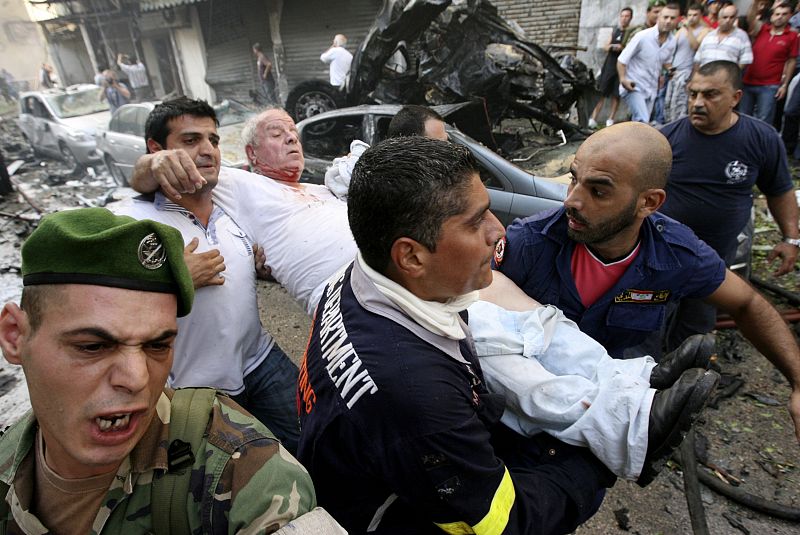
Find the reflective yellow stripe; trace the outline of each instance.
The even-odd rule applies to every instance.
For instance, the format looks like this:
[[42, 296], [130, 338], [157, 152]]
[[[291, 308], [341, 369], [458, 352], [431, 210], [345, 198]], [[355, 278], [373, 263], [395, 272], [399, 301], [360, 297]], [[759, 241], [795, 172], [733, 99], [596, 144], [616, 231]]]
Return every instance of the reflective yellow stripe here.
[[471, 535], [475, 533], [471, 526], [470, 526], [464, 522], [455, 522], [451, 523], [441, 524], [436, 523], [436, 526], [443, 530], [445, 532], [451, 535]]
[[507, 525], [511, 509], [515, 500], [515, 489], [509, 473], [506, 467], [502, 480], [494, 495], [489, 511], [479, 523], [472, 527], [464, 522], [456, 522], [444, 524], [435, 524], [441, 529], [451, 535], [465, 535], [469, 534], [484, 535], [498, 535], [503, 532]]

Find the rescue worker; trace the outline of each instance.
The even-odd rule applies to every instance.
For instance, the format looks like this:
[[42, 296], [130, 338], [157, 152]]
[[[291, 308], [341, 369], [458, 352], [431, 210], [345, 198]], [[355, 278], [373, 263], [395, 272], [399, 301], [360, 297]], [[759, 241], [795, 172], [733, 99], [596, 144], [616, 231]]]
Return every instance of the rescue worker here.
[[356, 261], [331, 278], [318, 306], [299, 382], [301, 437], [298, 454], [314, 478], [321, 503], [349, 532], [422, 533], [567, 533], [591, 516], [601, 504], [602, 492], [615, 478], [587, 449], [570, 446], [543, 434], [526, 439], [498, 422], [503, 410], [503, 397], [487, 392], [467, 327], [460, 314], [492, 280], [490, 264], [495, 244], [505, 231], [489, 210], [489, 196], [479, 177], [477, 163], [466, 148], [442, 141], [417, 137], [389, 139], [367, 150], [356, 165], [348, 199], [349, 222], [359, 251]]
[[774, 307], [737, 275], [726, 269], [724, 261], [685, 226], [658, 212], [666, 198], [665, 187], [672, 163], [672, 152], [666, 137], [648, 125], [623, 122], [591, 135], [578, 150], [571, 166], [572, 181], [563, 208], [512, 222], [495, 255], [495, 267], [538, 302], [557, 306], [586, 333], [602, 344], [613, 357], [641, 356], [640, 344], [659, 336], [669, 308], [685, 298], [699, 298], [730, 314], [746, 338], [784, 374], [792, 388], [789, 409], [800, 442], [800, 349], [789, 329]]

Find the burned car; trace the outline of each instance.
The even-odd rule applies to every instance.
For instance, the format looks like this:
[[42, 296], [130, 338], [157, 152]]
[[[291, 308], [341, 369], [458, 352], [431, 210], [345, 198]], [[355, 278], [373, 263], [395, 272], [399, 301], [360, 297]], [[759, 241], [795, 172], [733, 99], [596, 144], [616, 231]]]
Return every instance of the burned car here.
[[[525, 217], [544, 210], [561, 207], [567, 191], [567, 181], [534, 176], [506, 160], [482, 143], [461, 131], [460, 126], [479, 137], [486, 132], [479, 130], [473, 103], [432, 107], [447, 121], [446, 130], [451, 142], [462, 145], [470, 150], [478, 162], [481, 179], [489, 192], [492, 211], [505, 227], [518, 217]], [[323, 183], [325, 171], [331, 164], [334, 158], [347, 153], [351, 142], [358, 139], [371, 145], [385, 139], [390, 121], [402, 106], [398, 105], [363, 105], [329, 111], [308, 118], [297, 125], [299, 138], [304, 149], [305, 160], [304, 181]]]
[[579, 131], [581, 126], [565, 121], [565, 117], [577, 103], [579, 123], [586, 124], [585, 93], [593, 91], [594, 81], [591, 71], [566, 50], [549, 52], [524, 37], [519, 29], [498, 15], [496, 7], [486, 0], [387, 0], [354, 58], [348, 80], [342, 92], [318, 81], [304, 82], [295, 87], [287, 99], [286, 108], [297, 122], [319, 113], [339, 107], [373, 103], [438, 105], [484, 98], [491, 123], [496, 125], [501, 119], [517, 117], [530, 118], [564, 131]]

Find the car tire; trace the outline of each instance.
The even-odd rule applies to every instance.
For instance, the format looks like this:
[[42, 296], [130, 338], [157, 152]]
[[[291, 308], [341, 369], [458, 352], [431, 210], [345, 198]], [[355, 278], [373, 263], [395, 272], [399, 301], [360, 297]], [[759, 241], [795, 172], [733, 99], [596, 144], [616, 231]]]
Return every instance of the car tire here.
[[111, 157], [106, 155], [104, 158], [104, 162], [112, 178], [116, 184], [120, 187], [129, 187], [128, 181], [124, 174], [119, 168], [116, 163]]
[[289, 93], [285, 108], [295, 122], [299, 122], [309, 117], [341, 107], [344, 103], [344, 97], [341, 91], [326, 82], [318, 80], [311, 80], [299, 84]]
[[79, 162], [70, 148], [64, 143], [59, 143], [59, 150], [61, 154], [61, 158], [66, 164], [74, 173], [77, 173], [84, 168]]

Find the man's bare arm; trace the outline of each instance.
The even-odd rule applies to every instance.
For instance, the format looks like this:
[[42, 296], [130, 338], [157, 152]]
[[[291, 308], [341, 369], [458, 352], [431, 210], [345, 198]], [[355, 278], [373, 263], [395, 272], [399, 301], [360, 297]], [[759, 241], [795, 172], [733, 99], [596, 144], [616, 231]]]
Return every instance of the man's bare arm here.
[[618, 61], [617, 64], [617, 69], [620, 82], [626, 90], [630, 91], [634, 91], [634, 86], [632, 82], [627, 79], [626, 75], [627, 69], [626, 65]]
[[789, 381], [792, 390], [789, 403], [789, 413], [793, 420], [797, 439], [800, 444], [800, 349], [792, 333], [775, 308], [762, 296], [735, 274], [728, 270], [724, 282], [706, 301], [720, 308], [731, 315], [742, 333]]
[[492, 283], [486, 288], [479, 290], [479, 298], [484, 301], [488, 301], [509, 311], [527, 311], [535, 309], [541, 306], [537, 301], [530, 297], [503, 273], [492, 270], [493, 278]]
[[768, 2], [761, 0], [753, 0], [746, 16], [748, 24], [749, 32], [748, 32], [751, 37], [756, 37], [760, 31], [762, 24], [760, 18], [763, 10], [767, 8]]
[[[767, 196], [767, 204], [769, 210], [779, 227], [784, 237], [793, 238], [800, 238], [800, 229], [798, 225], [798, 209], [794, 187], [783, 194], [776, 196]], [[796, 246], [780, 241], [769, 254], [767, 259], [769, 263], [779, 257], [783, 260], [774, 274], [779, 276], [793, 271], [800, 249]]]
[[206, 182], [197, 169], [191, 157], [182, 149], [177, 150], [163, 150], [141, 156], [136, 162], [130, 182], [133, 189], [142, 193], [150, 193], [160, 188], [167, 197], [181, 199], [181, 193], [193, 193], [202, 187]]
[[781, 83], [776, 93], [775, 99], [779, 100], [783, 99], [786, 95], [788, 91], [788, 86], [792, 79], [796, 66], [796, 57], [790, 57], [785, 61], [781, 79]]
[[686, 32], [688, 42], [690, 47], [693, 51], [697, 51], [704, 37], [706, 36], [710, 29], [706, 27], [701, 30], [696, 37], [694, 33], [691, 29], [686, 26], [682, 27]]

